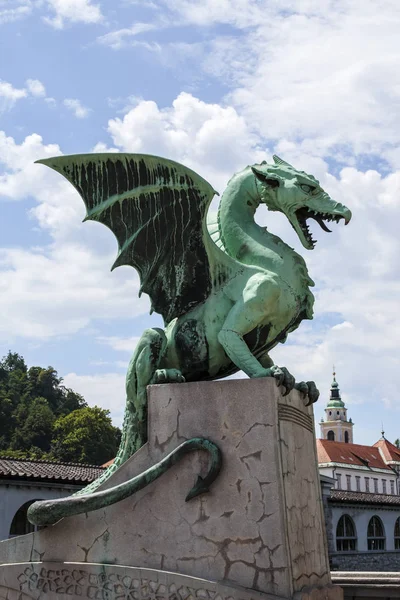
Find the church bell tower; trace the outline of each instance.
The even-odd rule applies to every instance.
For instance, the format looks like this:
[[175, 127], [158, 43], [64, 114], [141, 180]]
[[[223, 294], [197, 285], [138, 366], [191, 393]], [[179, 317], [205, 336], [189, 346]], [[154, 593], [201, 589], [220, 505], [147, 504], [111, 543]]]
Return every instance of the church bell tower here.
[[321, 431], [321, 438], [333, 441], [348, 443], [353, 443], [353, 423], [351, 419], [347, 420], [347, 409], [341, 398], [340, 393], [339, 386], [336, 380], [336, 374], [334, 370], [333, 375], [333, 380], [331, 386], [331, 392], [329, 401], [325, 409], [325, 419], [321, 419], [320, 425]]

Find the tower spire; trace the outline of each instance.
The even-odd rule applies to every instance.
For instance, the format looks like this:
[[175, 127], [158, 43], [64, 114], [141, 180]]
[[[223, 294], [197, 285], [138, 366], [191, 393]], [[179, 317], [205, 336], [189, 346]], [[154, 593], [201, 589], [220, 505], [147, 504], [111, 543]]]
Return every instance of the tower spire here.
[[339, 385], [336, 379], [336, 375], [335, 366], [333, 366], [333, 380], [331, 385], [331, 389], [330, 400], [327, 406], [329, 408], [345, 408], [345, 404], [342, 402], [340, 392]]

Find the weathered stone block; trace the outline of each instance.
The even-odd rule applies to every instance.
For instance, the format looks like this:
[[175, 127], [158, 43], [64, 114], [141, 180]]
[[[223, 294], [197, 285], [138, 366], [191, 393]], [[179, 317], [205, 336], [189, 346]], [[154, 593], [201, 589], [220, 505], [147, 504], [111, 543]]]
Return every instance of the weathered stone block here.
[[[31, 595], [19, 582], [29, 563], [57, 562], [62, 570], [65, 563], [85, 563], [87, 572], [94, 569], [93, 563], [155, 570], [158, 580], [167, 572], [174, 572], [176, 577], [198, 578], [241, 589], [240, 593], [232, 593], [232, 598], [244, 598], [249, 589], [254, 598], [260, 593], [287, 599], [302, 591], [298, 598], [338, 600], [341, 589], [331, 587], [314, 440], [312, 407], [304, 407], [301, 395], [295, 391], [283, 398], [273, 379], [251, 379], [153, 386], [149, 387], [149, 441], [104, 486], [109, 487], [136, 475], [157, 462], [184, 440], [194, 437], [205, 437], [216, 443], [223, 453], [223, 469], [209, 492], [186, 503], [184, 498], [199, 474], [206, 472], [206, 457], [200, 452], [187, 456], [159, 479], [130, 498], [107, 508], [85, 515], [68, 518], [33, 534], [0, 543], [0, 587], [10, 576], [10, 563], [20, 563], [20, 571], [9, 587]], [[30, 597], [51, 599], [50, 592], [42, 589]], [[36, 575], [44, 566], [39, 564], [34, 567]], [[120, 598], [114, 594], [106, 598]]]

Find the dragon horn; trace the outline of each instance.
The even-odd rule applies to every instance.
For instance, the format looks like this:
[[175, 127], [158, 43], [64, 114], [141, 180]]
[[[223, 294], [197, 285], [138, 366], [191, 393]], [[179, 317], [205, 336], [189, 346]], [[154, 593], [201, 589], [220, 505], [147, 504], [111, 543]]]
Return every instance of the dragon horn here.
[[273, 155], [273, 159], [275, 163], [276, 164], [277, 164], [293, 168], [295, 168], [287, 162], [282, 159], [276, 155]]

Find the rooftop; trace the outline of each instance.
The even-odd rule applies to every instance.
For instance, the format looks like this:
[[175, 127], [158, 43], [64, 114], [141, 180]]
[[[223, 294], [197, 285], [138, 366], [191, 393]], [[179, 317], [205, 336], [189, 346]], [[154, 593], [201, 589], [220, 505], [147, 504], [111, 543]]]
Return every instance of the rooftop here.
[[19, 459], [0, 456], [0, 481], [3, 479], [61, 482], [78, 484], [82, 483], [85, 484], [96, 480], [105, 469], [101, 466], [73, 463], [55, 462], [44, 460], [35, 460]]
[[372, 447], [378, 448], [381, 452], [386, 462], [395, 463], [400, 463], [400, 449], [390, 442], [383, 437], [379, 440]]
[[396, 495], [379, 494], [341, 490], [336, 490], [332, 489], [331, 491], [330, 502], [338, 502], [370, 504], [400, 505], [400, 496]]
[[[322, 439], [317, 439], [317, 443], [318, 463], [338, 463], [346, 465], [361, 466], [367, 466], [373, 469], [374, 468], [384, 469], [391, 472], [392, 470], [385, 462], [377, 446], [369, 446], [333, 441]], [[400, 462], [400, 453], [398, 459]]]

